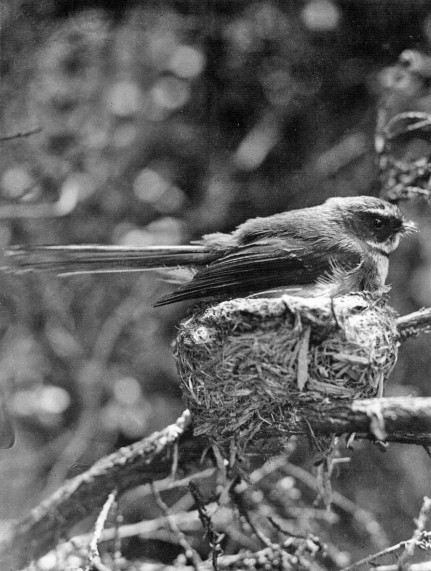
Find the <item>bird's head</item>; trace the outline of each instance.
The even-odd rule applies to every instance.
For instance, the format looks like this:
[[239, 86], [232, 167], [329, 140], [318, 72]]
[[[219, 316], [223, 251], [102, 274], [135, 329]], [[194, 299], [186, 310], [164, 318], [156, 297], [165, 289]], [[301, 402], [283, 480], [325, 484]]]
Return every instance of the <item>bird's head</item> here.
[[332, 198], [325, 202], [325, 206], [332, 212], [334, 217], [345, 231], [364, 242], [370, 247], [388, 255], [397, 248], [401, 237], [416, 231], [416, 225], [412, 222], [406, 220], [401, 211], [397, 206], [379, 198], [367, 196], [360, 196], [356, 197]]

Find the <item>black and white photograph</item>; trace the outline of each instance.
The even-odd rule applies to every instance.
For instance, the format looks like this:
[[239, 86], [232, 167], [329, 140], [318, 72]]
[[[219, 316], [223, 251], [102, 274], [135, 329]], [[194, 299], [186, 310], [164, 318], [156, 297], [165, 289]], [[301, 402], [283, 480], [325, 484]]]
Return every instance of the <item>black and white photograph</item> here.
[[431, 571], [431, 2], [419, 0], [0, 0], [0, 571]]

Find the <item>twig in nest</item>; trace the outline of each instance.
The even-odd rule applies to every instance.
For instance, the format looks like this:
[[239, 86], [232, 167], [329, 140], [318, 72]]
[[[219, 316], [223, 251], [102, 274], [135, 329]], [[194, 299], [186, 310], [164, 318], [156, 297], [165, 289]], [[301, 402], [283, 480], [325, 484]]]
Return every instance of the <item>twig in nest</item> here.
[[176, 536], [180, 545], [184, 548], [185, 556], [191, 561], [195, 571], [199, 571], [199, 565], [201, 562], [201, 558], [195, 549], [191, 546], [184, 533], [180, 530], [175, 521], [172, 517], [168, 507], [161, 497], [160, 493], [153, 482], [152, 486], [154, 497], [157, 504], [167, 519], [168, 524], [171, 530]]
[[299, 390], [302, 391], [304, 388], [308, 379], [308, 356], [311, 327], [306, 327], [300, 339], [299, 344], [298, 356], [297, 373], [297, 382]]
[[117, 491], [113, 490], [109, 495], [97, 519], [93, 536], [89, 548], [89, 552], [85, 571], [89, 571], [97, 566], [100, 570], [100, 565], [103, 565], [101, 561], [98, 546], [99, 541], [101, 536], [108, 516], [117, 496]]

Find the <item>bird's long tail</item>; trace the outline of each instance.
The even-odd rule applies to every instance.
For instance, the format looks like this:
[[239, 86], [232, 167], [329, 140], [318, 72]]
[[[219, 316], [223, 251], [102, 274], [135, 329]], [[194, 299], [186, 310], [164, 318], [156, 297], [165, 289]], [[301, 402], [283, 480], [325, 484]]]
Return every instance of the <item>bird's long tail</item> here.
[[121, 272], [142, 271], [159, 268], [183, 266], [202, 266], [214, 259], [214, 250], [201, 245], [179, 246], [159, 246], [139, 247], [99, 245], [71, 245], [69, 246], [52, 246], [12, 247], [3, 252], [3, 259], [0, 259], [0, 271], [19, 273], [43, 271], [51, 271], [63, 276], [78, 274], [108, 273]]

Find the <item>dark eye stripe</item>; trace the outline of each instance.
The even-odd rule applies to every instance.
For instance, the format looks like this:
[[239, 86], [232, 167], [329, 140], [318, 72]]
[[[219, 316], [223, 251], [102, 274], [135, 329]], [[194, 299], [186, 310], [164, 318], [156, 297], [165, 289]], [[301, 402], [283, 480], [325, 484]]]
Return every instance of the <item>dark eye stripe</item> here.
[[371, 213], [372, 218], [375, 219], [381, 219], [384, 224], [388, 224], [395, 228], [397, 228], [401, 227], [402, 223], [402, 219], [398, 216], [392, 215], [393, 214], [381, 213]]

